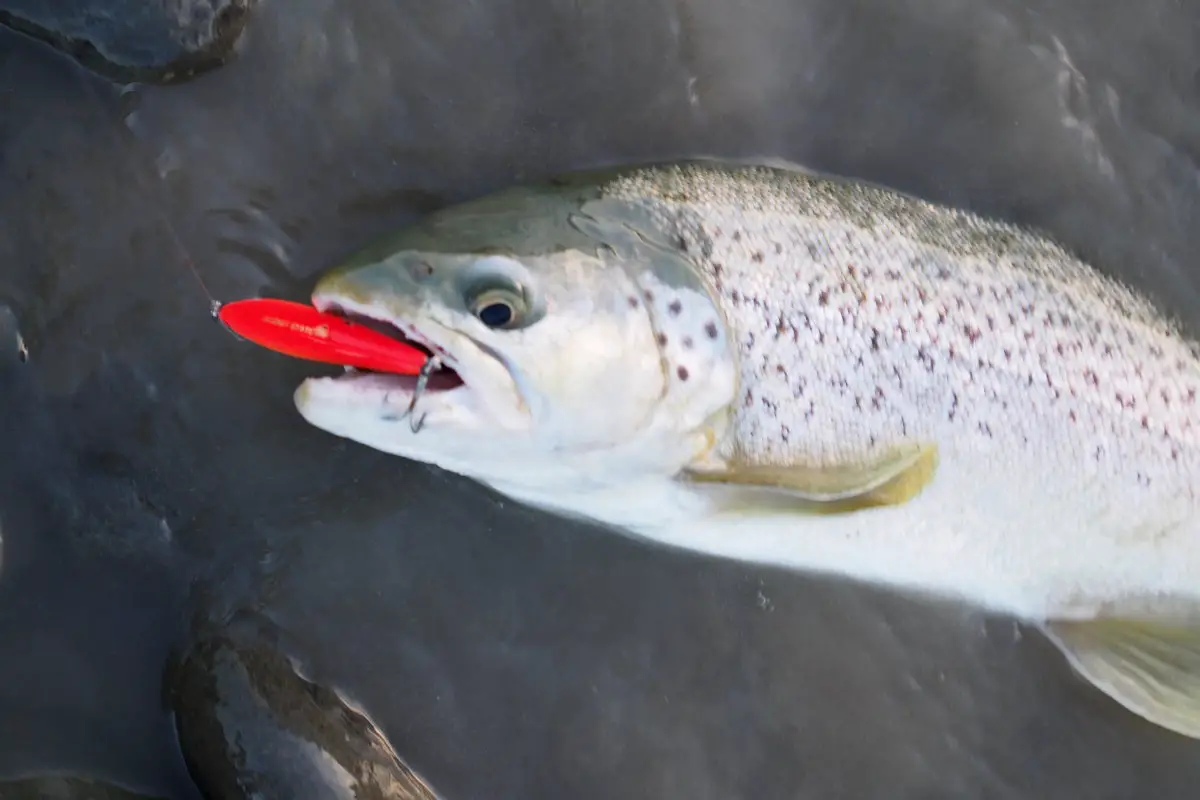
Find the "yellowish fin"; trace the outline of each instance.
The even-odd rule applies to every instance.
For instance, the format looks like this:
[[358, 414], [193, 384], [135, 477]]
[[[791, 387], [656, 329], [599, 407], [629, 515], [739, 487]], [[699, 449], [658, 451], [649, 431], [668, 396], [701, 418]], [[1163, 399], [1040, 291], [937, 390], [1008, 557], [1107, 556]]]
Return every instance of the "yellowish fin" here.
[[1160, 621], [1107, 617], [1084, 621], [1049, 621], [1045, 627], [1051, 641], [1062, 650], [1078, 673], [1127, 709], [1158, 725], [1192, 738], [1200, 738], [1200, 619]]
[[[914, 444], [895, 448], [871, 460], [851, 465], [770, 465], [729, 462], [717, 469], [695, 468], [685, 472], [684, 478], [692, 483], [720, 485], [724, 487], [762, 490], [801, 505], [816, 513], [846, 513], [866, 508], [901, 504], [913, 498], [932, 480], [937, 468], [938, 452], [935, 444]], [[737, 501], [739, 506], [752, 504], [746, 497]]]

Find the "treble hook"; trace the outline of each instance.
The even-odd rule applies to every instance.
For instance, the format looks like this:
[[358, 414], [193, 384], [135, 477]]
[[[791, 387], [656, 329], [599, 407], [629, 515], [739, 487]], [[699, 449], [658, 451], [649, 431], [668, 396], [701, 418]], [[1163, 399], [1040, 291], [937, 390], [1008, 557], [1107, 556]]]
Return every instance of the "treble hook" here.
[[435, 355], [426, 360], [419, 371], [413, 394], [409, 404], [401, 419], [408, 417], [411, 432], [417, 435], [423, 426], [427, 413], [422, 415], [414, 422], [413, 412], [420, 397], [425, 392], [432, 373], [438, 370], [442, 365], [439, 357]]

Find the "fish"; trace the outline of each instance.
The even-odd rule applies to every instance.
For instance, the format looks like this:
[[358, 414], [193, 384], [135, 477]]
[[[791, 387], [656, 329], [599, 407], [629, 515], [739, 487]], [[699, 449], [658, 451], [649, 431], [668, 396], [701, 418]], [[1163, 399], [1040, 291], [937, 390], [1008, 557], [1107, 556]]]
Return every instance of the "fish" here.
[[1200, 345], [1149, 296], [1098, 269], [1044, 231], [935, 203], [890, 187], [784, 163], [700, 158], [581, 171], [512, 186], [441, 209], [368, 245], [319, 278], [311, 295], [315, 307], [378, 323], [430, 354], [425, 378], [369, 373], [309, 377], [294, 390], [295, 407], [308, 423], [330, 434], [467, 477], [517, 502], [663, 546], [891, 588], [915, 596], [946, 599], [1027, 622], [1055, 644], [1077, 676], [1151, 724], [1200, 739]]

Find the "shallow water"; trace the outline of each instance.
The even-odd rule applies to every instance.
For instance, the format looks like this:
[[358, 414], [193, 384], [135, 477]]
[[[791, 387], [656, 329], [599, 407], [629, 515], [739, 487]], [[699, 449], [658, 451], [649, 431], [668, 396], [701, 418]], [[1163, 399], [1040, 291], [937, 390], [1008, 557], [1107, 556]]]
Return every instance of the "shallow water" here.
[[113, 87], [43, 45], [0, 32], [0, 302], [12, 307], [31, 356], [25, 364], [0, 347], [0, 720], [0, 779], [37, 772], [76, 771], [178, 798], [195, 797], [159, 695], [164, 658], [194, 615], [218, 620], [246, 606], [278, 625], [310, 677], [337, 686], [372, 712], [400, 754], [447, 798], [989, 797], [1190, 798], [1200, 773], [1200, 746], [1141, 723], [1077, 680], [1042, 638], [1005, 620], [847, 584], [674, 553], [512, 506], [467, 482], [336, 440], [301, 423], [289, 397], [306, 368], [238, 342], [215, 325], [188, 259], [220, 300], [260, 293], [302, 299], [318, 273], [368, 239], [445, 203], [558, 169], [677, 155], [772, 156], [867, 179], [1050, 229], [1106, 269], [1152, 291], [1193, 326], [1200, 321], [1200, 211], [1197, 4], [1154, 0], [1097, 13], [1090, 4], [754, 0], [747, 9], [709, 0], [596, 5], [533, 0], [449, 5], [371, 0], [299, 0], [261, 5], [234, 63], [189, 83], [170, 87]]

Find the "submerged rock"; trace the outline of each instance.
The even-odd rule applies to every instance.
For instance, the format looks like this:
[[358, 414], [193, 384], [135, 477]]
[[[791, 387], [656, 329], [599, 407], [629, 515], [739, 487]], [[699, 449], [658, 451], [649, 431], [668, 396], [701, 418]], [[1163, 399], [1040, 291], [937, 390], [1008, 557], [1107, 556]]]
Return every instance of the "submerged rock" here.
[[156, 796], [144, 795], [101, 781], [85, 778], [56, 776], [29, 778], [11, 781], [0, 781], [0, 800], [166, 800]]
[[15, 312], [4, 302], [0, 300], [0, 370], [13, 363], [23, 363], [29, 360], [29, 350], [21, 331]]
[[47, 42], [99, 74], [123, 82], [169, 83], [183, 80], [223, 64], [231, 57], [256, 0], [165, 0], [149, 3], [138, 0], [66, 0], [50, 3], [40, 0], [0, 0], [0, 24]]
[[225, 798], [275, 798], [322, 797], [361, 800], [435, 800], [436, 796], [426, 783], [401, 761], [381, 731], [363, 713], [350, 707], [336, 692], [300, 677], [287, 656], [248, 627], [240, 626], [203, 635], [169, 668], [166, 683], [183, 753], [194, 780], [207, 796]]

